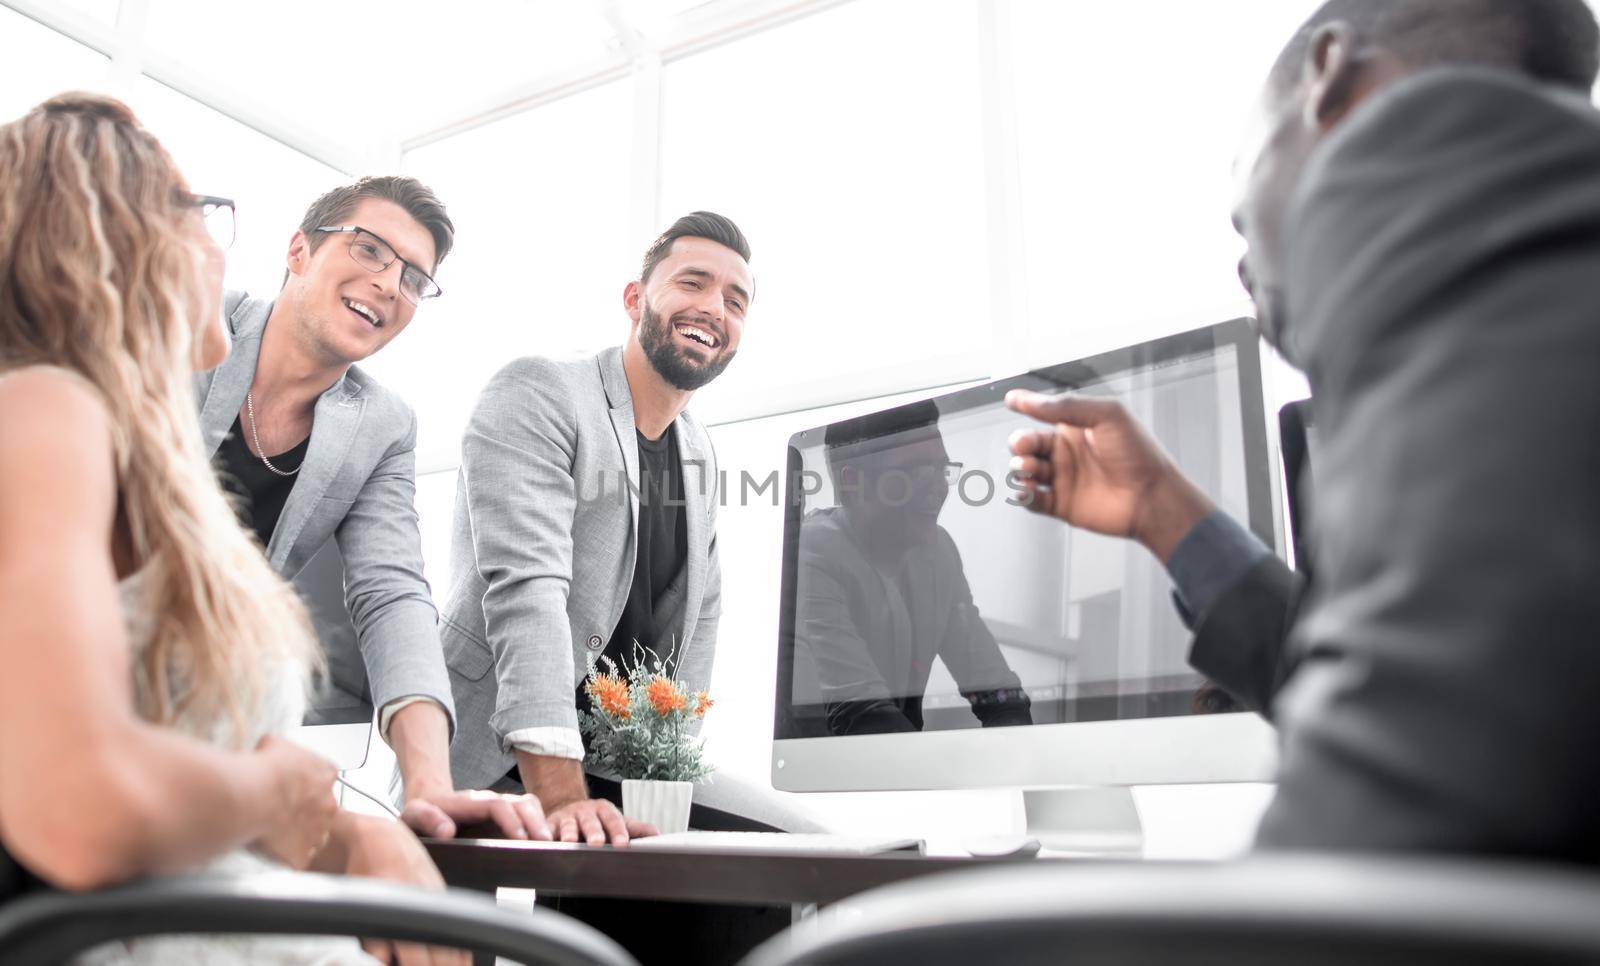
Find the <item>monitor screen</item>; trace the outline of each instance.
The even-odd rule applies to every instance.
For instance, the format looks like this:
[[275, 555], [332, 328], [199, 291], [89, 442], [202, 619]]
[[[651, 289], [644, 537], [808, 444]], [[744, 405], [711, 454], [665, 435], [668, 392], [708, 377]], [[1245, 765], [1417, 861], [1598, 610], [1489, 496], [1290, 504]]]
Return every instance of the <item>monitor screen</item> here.
[[1213, 500], [1274, 546], [1270, 473], [1255, 335], [1242, 319], [796, 434], [789, 445], [776, 739], [1020, 727], [1169, 717], [1233, 710], [1230, 700], [1187, 666], [1189, 636], [1172, 601], [1170, 580], [1152, 554], [1128, 540], [1085, 532], [1025, 509], [1019, 482], [1009, 474], [1008, 436], [1018, 427], [1039, 425], [1004, 408], [1003, 394], [1014, 387], [1120, 400]]

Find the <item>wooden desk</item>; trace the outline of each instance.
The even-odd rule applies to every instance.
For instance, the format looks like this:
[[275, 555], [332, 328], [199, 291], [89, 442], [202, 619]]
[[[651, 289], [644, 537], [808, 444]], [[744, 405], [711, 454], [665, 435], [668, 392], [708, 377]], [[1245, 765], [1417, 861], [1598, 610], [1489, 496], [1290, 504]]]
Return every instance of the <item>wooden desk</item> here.
[[[821, 856], [779, 852], [714, 852], [701, 849], [644, 849], [491, 839], [423, 840], [449, 885], [491, 892], [498, 887], [538, 889], [543, 903], [550, 896], [593, 897], [557, 907], [605, 931], [644, 963], [681, 964], [686, 948], [704, 966], [735, 963], [762, 941], [782, 930], [809, 910], [881, 885], [932, 873], [1009, 862], [1058, 861], [1051, 859], [996, 859], [892, 853], [869, 856]], [[658, 936], [672, 935], [678, 939], [663, 949]]]
[[1027, 859], [986, 859], [894, 853], [866, 856], [821, 856], [779, 852], [636, 849], [507, 840], [425, 840], [425, 844], [449, 885], [486, 891], [499, 887], [530, 888], [555, 894], [766, 906], [780, 905], [801, 906], [826, 904], [880, 885], [931, 873]]

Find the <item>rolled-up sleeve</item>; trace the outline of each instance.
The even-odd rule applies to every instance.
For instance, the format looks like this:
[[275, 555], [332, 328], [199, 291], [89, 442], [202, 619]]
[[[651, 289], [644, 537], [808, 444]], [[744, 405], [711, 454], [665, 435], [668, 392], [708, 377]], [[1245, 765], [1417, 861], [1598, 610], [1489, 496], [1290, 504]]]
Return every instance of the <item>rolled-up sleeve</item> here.
[[504, 741], [506, 746], [513, 751], [542, 756], [580, 760], [585, 757], [585, 749], [580, 731], [562, 727], [535, 727], [516, 730], [506, 735]]

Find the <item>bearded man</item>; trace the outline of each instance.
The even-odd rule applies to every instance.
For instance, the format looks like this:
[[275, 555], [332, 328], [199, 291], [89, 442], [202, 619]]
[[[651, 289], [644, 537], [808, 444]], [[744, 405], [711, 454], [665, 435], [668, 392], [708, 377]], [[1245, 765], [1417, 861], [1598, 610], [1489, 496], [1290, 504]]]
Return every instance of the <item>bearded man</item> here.
[[658, 654], [692, 693], [709, 686], [720, 611], [721, 582], [715, 531], [719, 476], [708, 433], [685, 410], [695, 391], [723, 372], [738, 350], [753, 289], [747, 240], [733, 222], [710, 212], [681, 217], [648, 248], [639, 277], [625, 285], [622, 304], [631, 322], [627, 342], [574, 362], [527, 356], [504, 367], [485, 387], [464, 436], [453, 523], [452, 586], [443, 611], [442, 636], [459, 721], [451, 759], [456, 781], [466, 787], [519, 785], [540, 796], [556, 839], [621, 845], [650, 829], [624, 820], [616, 807], [616, 782], [585, 774], [578, 711], [589, 702], [580, 685], [592, 658], [632, 664], [635, 641]]

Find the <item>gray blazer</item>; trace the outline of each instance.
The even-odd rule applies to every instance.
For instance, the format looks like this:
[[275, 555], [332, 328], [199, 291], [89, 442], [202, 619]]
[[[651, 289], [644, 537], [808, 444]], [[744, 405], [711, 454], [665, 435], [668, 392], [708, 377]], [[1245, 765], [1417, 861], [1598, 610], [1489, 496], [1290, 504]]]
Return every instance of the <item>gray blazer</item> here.
[[[481, 394], [463, 439], [452, 539], [452, 587], [444, 604], [441, 634], [460, 718], [452, 748], [452, 772], [458, 787], [487, 787], [505, 775], [516, 762], [504, 739], [509, 732], [536, 727], [578, 728], [573, 692], [583, 677], [589, 655], [600, 653], [622, 614], [635, 566], [639, 467], [632, 402], [618, 347], [595, 356], [566, 362], [530, 357], [513, 361], [494, 376]], [[694, 690], [709, 686], [720, 606], [720, 577], [715, 538], [715, 519], [720, 490], [711, 442], [701, 425], [684, 412], [675, 423], [683, 464], [688, 550], [685, 568], [656, 606], [658, 645], [677, 639], [678, 677]]]
[[[437, 614], [423, 573], [418, 518], [414, 503], [416, 418], [404, 401], [353, 366], [316, 403], [310, 443], [304, 463], [266, 549], [271, 565], [307, 597], [337, 690], [378, 707], [403, 696], [418, 695], [437, 701], [453, 717], [453, 705], [438, 638]], [[197, 376], [196, 388], [204, 446], [214, 456], [241, 409], [256, 369], [262, 334], [274, 303], [230, 291], [223, 309], [233, 341], [229, 357], [220, 367]], [[330, 596], [328, 582], [337, 582], [342, 569], [343, 605], [316, 606]]]
[[1270, 848], [1473, 852], [1600, 864], [1600, 646], [1600, 499], [1600, 375], [1600, 116], [1586, 97], [1541, 87], [1507, 71], [1440, 69], [1403, 81], [1354, 113], [1312, 157], [1291, 212], [1286, 340], [1310, 376], [1319, 436], [1312, 517], [1315, 568], [1307, 588], [1273, 558], [1261, 562], [1213, 604], [1198, 627], [1193, 663], [1252, 707], [1271, 711], [1284, 739], [1278, 792], [1260, 827], [1259, 844]]

